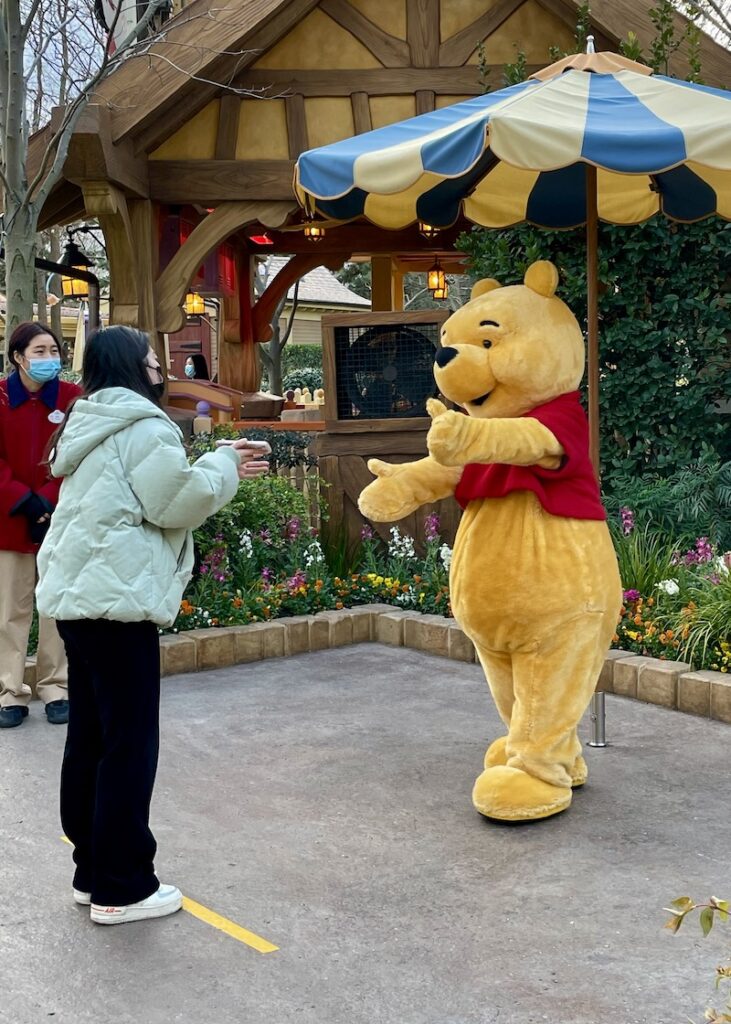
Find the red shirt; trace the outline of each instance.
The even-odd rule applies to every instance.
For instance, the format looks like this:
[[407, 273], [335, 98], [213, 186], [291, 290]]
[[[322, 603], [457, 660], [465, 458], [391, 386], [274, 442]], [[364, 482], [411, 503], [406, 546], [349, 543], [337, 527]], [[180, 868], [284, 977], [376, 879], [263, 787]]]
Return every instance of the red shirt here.
[[602, 504], [597, 480], [589, 455], [589, 436], [588, 421], [576, 392], [565, 394], [524, 414], [539, 421], [551, 431], [566, 452], [558, 469], [548, 469], [535, 465], [526, 467], [502, 464], [471, 464], [466, 466], [455, 493], [458, 502], [464, 509], [471, 500], [487, 498], [499, 498], [518, 490], [529, 490], [536, 494], [545, 510], [553, 515], [581, 519], [606, 520], [606, 514]]
[[25, 388], [18, 372], [13, 372], [8, 378], [0, 381], [0, 549], [35, 555], [40, 546], [31, 542], [26, 518], [23, 514], [11, 515], [12, 511], [33, 491], [54, 507], [57, 503], [61, 480], [51, 479], [46, 467], [42, 465], [48, 441], [59, 424], [48, 417], [57, 418], [82, 391], [77, 385], [55, 379], [44, 385], [39, 392], [31, 393]]

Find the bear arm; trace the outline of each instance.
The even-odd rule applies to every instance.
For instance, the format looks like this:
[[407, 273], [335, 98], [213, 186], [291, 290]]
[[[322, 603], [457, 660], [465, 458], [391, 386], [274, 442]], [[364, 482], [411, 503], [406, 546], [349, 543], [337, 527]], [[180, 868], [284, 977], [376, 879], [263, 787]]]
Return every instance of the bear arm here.
[[469, 420], [468, 442], [463, 451], [464, 463], [496, 463], [521, 466], [539, 465], [544, 468], [554, 469], [559, 467], [565, 450], [552, 432], [538, 420], [528, 417], [499, 419], [473, 419]]
[[393, 466], [386, 475], [381, 475], [381, 470], [374, 470], [380, 475], [361, 494], [358, 501], [359, 510], [370, 520], [376, 522], [393, 522], [404, 518], [423, 505], [454, 495], [462, 473], [462, 468], [443, 466], [428, 457], [415, 462]]

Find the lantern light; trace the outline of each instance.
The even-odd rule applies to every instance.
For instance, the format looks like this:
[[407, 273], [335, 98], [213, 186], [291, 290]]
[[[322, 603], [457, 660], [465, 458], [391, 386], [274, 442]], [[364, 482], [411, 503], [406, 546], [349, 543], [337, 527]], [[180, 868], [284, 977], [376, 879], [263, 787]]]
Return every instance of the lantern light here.
[[314, 243], [323, 239], [325, 235], [325, 228], [311, 220], [305, 224], [303, 231], [305, 238]]
[[274, 245], [274, 242], [268, 234], [265, 232], [262, 234], [254, 235], [250, 236], [250, 240], [255, 244], [262, 246], [270, 246]]
[[421, 234], [428, 240], [433, 240], [439, 235], [439, 229], [423, 221], [418, 221], [418, 228]]
[[205, 312], [205, 303], [203, 297], [199, 294], [195, 292], [187, 292], [185, 299], [184, 308], [187, 316], [203, 315]]
[[445, 279], [444, 287], [439, 289], [433, 289], [432, 294], [433, 299], [440, 301], [447, 299], [449, 294], [449, 288], [448, 284]]
[[436, 262], [428, 272], [427, 279], [427, 286], [429, 290], [433, 292], [438, 290], [443, 291], [446, 286], [446, 278], [438, 260]]
[[[87, 272], [94, 264], [83, 252], [74, 241], [71, 233], [69, 231], [68, 239], [60, 263], [63, 265], [78, 271]], [[89, 287], [87, 282], [64, 274], [61, 278], [63, 296], [67, 298], [86, 299], [89, 295]]]

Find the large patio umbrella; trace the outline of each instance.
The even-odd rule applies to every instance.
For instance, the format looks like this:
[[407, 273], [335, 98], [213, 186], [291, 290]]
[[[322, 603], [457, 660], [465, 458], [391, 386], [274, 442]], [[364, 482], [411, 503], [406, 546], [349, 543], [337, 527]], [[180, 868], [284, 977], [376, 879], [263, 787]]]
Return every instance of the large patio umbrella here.
[[438, 228], [452, 225], [461, 214], [476, 224], [499, 229], [524, 221], [548, 228], [587, 227], [589, 417], [592, 459], [599, 470], [599, 380], [597, 285], [597, 221], [634, 225], [660, 212], [677, 221], [690, 222], [715, 214], [731, 220], [731, 93], [651, 73], [649, 68], [616, 54], [591, 52], [567, 57], [519, 84], [302, 154], [295, 170], [295, 192], [308, 213], [340, 221], [363, 218], [386, 229], [400, 229], [420, 220]]

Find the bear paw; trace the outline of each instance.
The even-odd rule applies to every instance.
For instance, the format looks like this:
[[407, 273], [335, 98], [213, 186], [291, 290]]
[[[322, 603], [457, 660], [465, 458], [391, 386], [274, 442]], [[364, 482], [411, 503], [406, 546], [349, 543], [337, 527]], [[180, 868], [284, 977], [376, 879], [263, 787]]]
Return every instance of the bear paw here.
[[[484, 768], [506, 765], [507, 761], [506, 749], [507, 736], [497, 738], [486, 751], [484, 762]], [[588, 767], [582, 755], [578, 755], [570, 772], [572, 788], [578, 788], [584, 785], [588, 776]]]
[[526, 821], [543, 819], [566, 810], [571, 805], [572, 789], [553, 786], [516, 768], [498, 765], [487, 769], [476, 780], [472, 796], [474, 807], [485, 817], [501, 821]]

